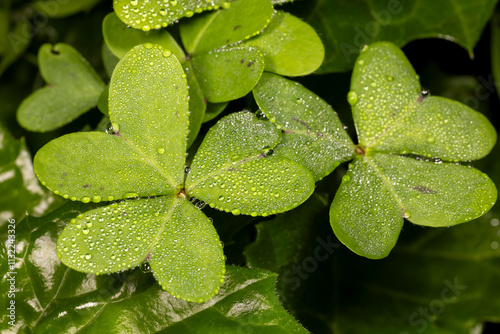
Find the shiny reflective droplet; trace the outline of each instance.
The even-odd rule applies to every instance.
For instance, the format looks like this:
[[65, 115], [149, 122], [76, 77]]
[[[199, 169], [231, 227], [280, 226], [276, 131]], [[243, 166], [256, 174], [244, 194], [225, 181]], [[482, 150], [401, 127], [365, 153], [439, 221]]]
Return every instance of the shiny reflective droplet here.
[[342, 182], [345, 183], [349, 182], [350, 180], [350, 176], [346, 174], [342, 177]]
[[428, 143], [434, 143], [435, 141], [436, 140], [432, 137], [428, 137], [427, 140]]
[[165, 49], [163, 53], [163, 56], [166, 57], [170, 57], [172, 53], [169, 49]]
[[406, 218], [407, 219], [411, 217], [411, 216], [410, 212], [409, 212], [405, 210], [403, 212], [403, 218]]
[[147, 262], [143, 262], [140, 266], [140, 270], [144, 273], [146, 273], [150, 272], [151, 269], [149, 263]]
[[88, 252], [85, 256], [85, 259], [90, 260], [92, 257], [93, 256], [89, 253]]
[[90, 202], [90, 198], [88, 197], [84, 197], [80, 200], [84, 203], [89, 203]]
[[106, 132], [109, 134], [115, 134], [119, 132], [119, 128], [118, 124], [114, 122], [111, 122], [107, 124], [106, 128]]
[[230, 212], [234, 215], [240, 215], [241, 213], [242, 212], [238, 209], [235, 209]]
[[159, 154], [164, 154], [165, 153], [165, 149], [163, 148], [158, 148], [157, 151]]
[[358, 97], [356, 92], [352, 91], [350, 91], [347, 96], [348, 103], [352, 106], [355, 106], [358, 100]]

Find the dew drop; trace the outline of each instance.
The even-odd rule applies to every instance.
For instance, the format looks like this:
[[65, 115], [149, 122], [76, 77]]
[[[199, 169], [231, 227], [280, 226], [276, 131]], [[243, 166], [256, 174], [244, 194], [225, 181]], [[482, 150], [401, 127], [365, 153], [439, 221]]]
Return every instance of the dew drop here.
[[101, 201], [101, 197], [99, 196], [93, 196], [92, 201], [95, 203], [99, 203]]
[[149, 263], [147, 262], [143, 262], [140, 266], [140, 268], [141, 272], [146, 273], [150, 272], [151, 269]]
[[407, 219], [411, 217], [411, 215], [409, 211], [404, 210], [403, 213], [403, 218], [406, 218]]
[[242, 212], [238, 209], [235, 209], [230, 212], [234, 215], [240, 215], [241, 213]]
[[89, 203], [90, 202], [90, 198], [88, 197], [84, 197], [80, 200], [84, 203]]
[[346, 183], [350, 181], [350, 176], [346, 174], [342, 177], [342, 183]]
[[165, 153], [165, 149], [163, 148], [158, 148], [157, 150], [158, 154], [164, 154]]
[[427, 142], [432, 144], [433, 142], [434, 144], [435, 140], [433, 137], [428, 137], [427, 140]]
[[89, 253], [88, 253], [86, 254], [85, 255], [85, 259], [90, 260], [92, 257], [93, 256]]
[[[144, 46], [146, 49], [151, 49], [153, 46], [153, 44], [149, 43], [145, 43]], [[144, 26], [142, 29], [144, 30]], [[147, 26], [148, 28], [150, 27], [148, 26]]]
[[114, 122], [111, 122], [107, 124], [106, 129], [106, 133], [111, 134], [115, 134], [119, 132], [119, 128], [118, 124]]
[[124, 195], [123, 193], [123, 198], [134, 198], [140, 196], [136, 193], [125, 193]]
[[168, 58], [169, 57], [170, 57], [172, 53], [169, 49], [165, 49], [163, 53], [163, 56]]
[[348, 103], [352, 106], [355, 106], [358, 100], [358, 98], [356, 92], [352, 91], [350, 91], [347, 96]]

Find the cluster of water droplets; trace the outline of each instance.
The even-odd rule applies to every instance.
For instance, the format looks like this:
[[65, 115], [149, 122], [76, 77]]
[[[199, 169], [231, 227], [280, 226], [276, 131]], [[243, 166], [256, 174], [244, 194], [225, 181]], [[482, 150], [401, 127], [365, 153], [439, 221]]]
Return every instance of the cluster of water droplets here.
[[115, 11], [122, 21], [135, 28], [141, 29], [146, 32], [152, 29], [160, 29], [178, 21], [181, 17], [191, 17], [196, 13], [200, 13], [207, 10], [216, 10], [220, 8], [229, 8], [231, 4], [229, 1], [213, 0], [189, 0], [185, 1], [181, 0], [114, 0], [114, 5]]
[[99, 274], [119, 271], [134, 267], [140, 264], [154, 244], [156, 232], [162, 229], [163, 221], [162, 217], [168, 205], [166, 198], [143, 199], [135, 202], [125, 201], [90, 211], [80, 215], [72, 220], [65, 229], [58, 240], [58, 254], [64, 263], [77, 270]]

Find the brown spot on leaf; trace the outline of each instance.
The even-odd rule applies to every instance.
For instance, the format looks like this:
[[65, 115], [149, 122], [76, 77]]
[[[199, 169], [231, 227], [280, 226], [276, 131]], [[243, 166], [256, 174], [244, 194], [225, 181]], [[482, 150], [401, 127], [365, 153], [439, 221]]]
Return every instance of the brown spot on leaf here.
[[249, 63], [245, 66], [249, 67], [253, 65], [254, 63], [255, 62], [252, 61], [248, 62]]
[[240, 62], [242, 65], [245, 61], [245, 59], [241, 59]]
[[67, 177], [67, 175], [64, 171], [62, 174], [63, 177]]
[[87, 184], [86, 184], [81, 187], [85, 188], [89, 188], [93, 185]]
[[236, 25], [235, 27], [234, 25], [233, 31], [234, 31], [242, 27], [241, 25]]
[[418, 191], [424, 194], [434, 194], [438, 192], [434, 190], [427, 187], [420, 185], [416, 185], [418, 186], [414, 186], [413, 189]]

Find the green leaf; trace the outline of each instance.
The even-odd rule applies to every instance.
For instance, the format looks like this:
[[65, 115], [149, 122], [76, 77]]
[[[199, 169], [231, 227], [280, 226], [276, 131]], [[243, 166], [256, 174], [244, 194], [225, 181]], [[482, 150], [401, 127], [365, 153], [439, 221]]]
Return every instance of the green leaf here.
[[77, 133], [66, 135], [50, 142], [39, 151], [35, 157], [35, 172], [48, 188], [64, 197], [87, 202], [91, 200], [95, 202], [140, 196], [152, 196], [162, 194], [172, 194], [183, 183], [188, 115], [187, 86], [180, 63], [160, 46], [147, 45], [134, 47], [118, 64], [111, 80], [109, 91], [109, 103], [110, 131], [113, 135], [100, 132]]
[[[16, 327], [12, 328], [9, 324], [8, 312], [3, 312], [0, 317], [2, 331], [61, 333], [73, 331], [80, 333], [96, 333], [105, 328], [110, 333], [127, 333], [163, 331], [169, 333], [203, 333], [236, 332], [240, 330], [258, 330], [267, 333], [289, 333], [294, 332], [307, 333], [281, 306], [275, 294], [275, 275], [267, 271], [227, 266], [226, 278], [218, 295], [212, 301], [202, 304], [195, 304], [176, 299], [163, 290], [154, 281], [151, 274], [135, 270], [112, 275], [96, 275], [79, 273], [64, 266], [56, 255], [56, 239], [60, 229], [84, 210], [84, 204], [78, 203], [69, 203], [50, 215], [40, 218], [28, 217], [16, 225], [16, 252], [15, 268], [8, 268], [14, 262], [8, 258], [8, 242], [2, 242], [0, 254], [0, 271], [4, 273], [0, 281], [0, 304], [5, 308], [9, 307], [10, 272], [15, 270], [16, 288], [15, 296], [16, 306]], [[173, 318], [164, 314], [173, 314], [181, 316]], [[214, 323], [216, 327], [207, 327], [206, 323]], [[245, 305], [240, 304], [242, 299], [249, 302]]]
[[435, 163], [409, 157], [376, 153], [356, 159], [345, 176], [332, 204], [330, 212], [330, 220], [332, 228], [339, 239], [348, 247], [356, 253], [371, 258], [382, 258], [387, 256], [396, 243], [404, 218], [416, 224], [428, 226], [449, 226], [472, 220], [485, 214], [496, 202], [497, 192], [494, 184], [486, 175], [471, 167], [439, 162]]
[[196, 13], [200, 13], [204, 11], [218, 9], [219, 7], [228, 8], [231, 6], [231, 2], [223, 0], [215, 0], [208, 2], [204, 0], [172, 0], [168, 1], [162, 0], [147, 1], [141, 0], [114, 0], [113, 3], [114, 10], [117, 15], [123, 22], [132, 27], [137, 29], [141, 29], [146, 32], [152, 29], [160, 29], [169, 25], [184, 17], [191, 17]]
[[[103, 21], [103, 33], [106, 44], [110, 49], [118, 58], [122, 58], [130, 49], [137, 45], [145, 43], [157, 44], [172, 52], [180, 61], [184, 61], [185, 57], [185, 53], [172, 36], [165, 30], [145, 32], [139, 30], [127, 28], [125, 24], [119, 20], [115, 13], [109, 13]], [[196, 137], [201, 126], [205, 110], [205, 102], [201, 91], [194, 75], [190, 63], [187, 62], [182, 65], [186, 67], [185, 71], [189, 88], [189, 97], [190, 95], [189, 109], [191, 112], [189, 119], [189, 134], [188, 147], [192, 144]]]
[[40, 216], [50, 209], [55, 199], [42, 188], [33, 171], [31, 156], [28, 151], [25, 144], [24, 139], [16, 140], [0, 125], [0, 205], [1, 209], [0, 214], [1, 219], [0, 224], [0, 233], [4, 231], [9, 220], [12, 219], [18, 221], [24, 217], [26, 213], [33, 215]]
[[250, 92], [257, 83], [264, 69], [264, 58], [260, 51], [252, 47], [248, 48], [222, 48], [208, 53], [195, 55], [191, 61], [193, 66], [193, 70], [204, 95], [209, 102], [216, 103], [224, 102], [236, 99], [244, 96]]
[[180, 26], [180, 30], [182, 41], [186, 49], [189, 54], [199, 54], [213, 50], [229, 44], [234, 44], [258, 34], [267, 26], [273, 14], [273, 6], [269, 0], [239, 0], [232, 3], [228, 9], [195, 18]]
[[297, 206], [307, 199], [314, 190], [314, 181], [310, 173], [299, 164], [283, 158], [272, 156], [272, 149], [278, 144], [280, 137], [279, 131], [269, 122], [258, 120], [254, 115], [247, 112], [239, 112], [225, 117], [209, 130], [193, 161], [190, 172], [186, 181], [186, 191], [188, 195], [193, 196], [207, 203], [212, 207], [236, 214], [248, 214], [254, 216], [260, 215], [265, 216], [285, 211]]
[[98, 98], [104, 88], [104, 84], [86, 60], [71, 46], [64, 44], [51, 45], [46, 43], [40, 48], [38, 56], [41, 74], [46, 82], [47, 86], [35, 92], [25, 99], [18, 109], [17, 118], [20, 124], [29, 131], [44, 132], [54, 130], [70, 122], [87, 111], [96, 106]]
[[148, 259], [155, 276], [161, 286], [175, 297], [190, 301], [202, 302], [213, 297], [224, 279], [224, 258], [218, 235], [207, 217], [190, 203], [185, 200], [175, 200], [171, 196], [115, 203], [108, 206], [86, 212], [71, 221], [61, 234], [58, 240], [57, 254], [63, 263], [78, 271], [100, 274], [111, 273], [135, 267]]
[[88, 211], [71, 220], [59, 236], [57, 244], [57, 253], [62, 262], [69, 267], [78, 271], [97, 274], [112, 273], [135, 267], [148, 258], [150, 253], [156, 251], [155, 247], [163, 232], [167, 223], [171, 218], [175, 203], [173, 197], [167, 196], [141, 199], [116, 203]]
[[283, 156], [292, 160], [299, 162], [309, 170], [317, 181], [329, 174], [342, 162], [349, 160], [354, 156], [354, 145], [332, 107], [313, 93], [299, 84], [274, 74], [264, 73], [258, 84], [253, 91], [257, 103], [266, 116], [280, 129], [284, 130], [282, 142], [276, 147], [274, 152], [276, 156]]
[[175, 56], [171, 56], [170, 50], [163, 49], [160, 45], [145, 44], [141, 46], [137, 46], [124, 57], [117, 66], [111, 79], [109, 95], [109, 117], [119, 128], [119, 133], [127, 142], [136, 146], [138, 150], [158, 164], [174, 185], [181, 185], [184, 179], [184, 171], [186, 143], [188, 128], [188, 93], [186, 80], [181, 65]]
[[161, 194], [174, 194], [177, 185], [161, 164], [139, 148], [122, 137], [101, 132], [86, 132], [65, 135], [50, 142], [37, 152], [34, 162], [35, 172], [45, 186], [57, 194], [65, 198], [87, 202], [91, 201], [98, 202], [141, 196], [153, 196]]
[[417, 154], [454, 161], [479, 159], [489, 153], [496, 141], [496, 130], [483, 115], [458, 102], [439, 97], [426, 97], [421, 91], [417, 75], [401, 50], [391, 43], [379, 42], [366, 47], [358, 59], [353, 73], [349, 101], [353, 107], [353, 113], [360, 144], [373, 150], [406, 154]]
[[149, 262], [156, 278], [162, 287], [172, 295], [187, 301], [195, 301], [200, 303], [210, 299], [217, 294], [220, 286], [224, 281], [225, 266], [224, 265], [225, 259], [217, 233], [210, 220], [204, 215], [202, 211], [184, 199], [177, 199], [170, 218], [164, 225], [163, 229], [156, 234], [158, 242], [157, 246], [152, 250]]
[[268, 26], [257, 36], [243, 43], [249, 45], [257, 47], [264, 54], [265, 66], [265, 71], [271, 72], [287, 76], [301, 76], [309, 74], [318, 69], [322, 63], [324, 58], [324, 48], [321, 40], [313, 28], [303, 21], [293, 15], [280, 11], [276, 11], [273, 16]]
[[460, 0], [449, 2], [426, 0], [404, 1], [372, 1], [364, 0], [320, 1], [309, 1], [306, 21], [314, 27], [322, 37], [326, 51], [326, 59], [319, 71], [323, 73], [346, 71], [352, 67], [360, 49], [365, 45], [378, 41], [390, 41], [400, 47], [413, 40], [432, 37], [444, 38], [455, 42], [462, 46], [471, 54], [484, 28], [492, 13], [497, 1], [493, 0], [481, 0], [472, 2], [467, 0]]
[[200, 86], [194, 73], [193, 65], [188, 61], [183, 64], [185, 70], [187, 82], [189, 89], [189, 112], [190, 110], [189, 119], [189, 135], [187, 144], [189, 148], [196, 138], [200, 130], [202, 124], [204, 120], [206, 107], [206, 101]]
[[214, 119], [224, 111], [228, 104], [228, 102], [223, 102], [221, 103], [208, 103], [207, 105], [207, 109], [205, 113], [203, 121], [204, 123]]
[[185, 53], [168, 31], [164, 29], [156, 31], [144, 32], [136, 29], [132, 29], [122, 22], [114, 12], [107, 15], [103, 21], [102, 29], [105, 42], [113, 54], [120, 59], [124, 57], [127, 52], [135, 46], [146, 43], [157, 44], [162, 46], [163, 48], [168, 49], [181, 61], [185, 58]]

